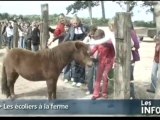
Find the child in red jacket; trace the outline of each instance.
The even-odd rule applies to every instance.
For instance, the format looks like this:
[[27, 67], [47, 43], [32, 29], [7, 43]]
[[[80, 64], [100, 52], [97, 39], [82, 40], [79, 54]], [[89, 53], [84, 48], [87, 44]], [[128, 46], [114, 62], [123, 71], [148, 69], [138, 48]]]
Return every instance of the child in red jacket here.
[[[98, 57], [99, 63], [97, 73], [98, 71], [97, 76], [95, 82], [94, 90], [92, 98], [94, 100], [100, 97], [101, 97], [100, 92], [101, 92], [100, 89], [101, 80], [103, 80], [102, 91], [102, 97], [107, 97], [108, 85], [108, 74], [111, 70], [112, 69], [115, 57], [115, 52], [113, 44], [111, 40], [109, 40], [105, 43], [100, 45], [96, 45], [94, 49], [91, 52], [91, 54], [94, 54], [97, 50], [98, 52]], [[103, 30], [99, 29], [95, 32], [93, 39], [94, 38], [96, 40], [100, 39], [106, 36], [105, 35], [105, 34]]]

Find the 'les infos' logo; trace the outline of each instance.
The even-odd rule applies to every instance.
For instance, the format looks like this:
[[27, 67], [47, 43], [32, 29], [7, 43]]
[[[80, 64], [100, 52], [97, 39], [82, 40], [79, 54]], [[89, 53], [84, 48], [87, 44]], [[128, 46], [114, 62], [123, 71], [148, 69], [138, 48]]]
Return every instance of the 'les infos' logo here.
[[160, 107], [154, 106], [153, 106], [151, 101], [147, 100], [141, 100], [141, 114], [148, 115], [156, 115], [160, 114]]

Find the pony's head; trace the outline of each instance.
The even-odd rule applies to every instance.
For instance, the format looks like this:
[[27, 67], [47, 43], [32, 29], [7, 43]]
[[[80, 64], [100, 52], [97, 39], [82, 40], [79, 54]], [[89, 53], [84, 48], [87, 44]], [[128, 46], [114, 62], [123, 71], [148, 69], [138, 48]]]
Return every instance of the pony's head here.
[[79, 41], [75, 42], [75, 51], [73, 56], [75, 61], [84, 66], [86, 65], [90, 67], [94, 64], [93, 63], [91, 56], [90, 57], [89, 47], [85, 44], [81, 42], [77, 42]]

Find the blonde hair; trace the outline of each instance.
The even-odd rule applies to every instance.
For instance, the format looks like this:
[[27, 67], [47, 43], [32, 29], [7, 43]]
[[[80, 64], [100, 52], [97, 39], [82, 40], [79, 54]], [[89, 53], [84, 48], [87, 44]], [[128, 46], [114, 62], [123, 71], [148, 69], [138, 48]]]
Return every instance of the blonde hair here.
[[94, 37], [99, 37], [97, 38], [101, 37], [100, 38], [105, 36], [105, 32], [101, 29], [97, 29], [94, 34]]
[[71, 21], [73, 22], [71, 23], [76, 22], [79, 24], [81, 24], [81, 20], [78, 16], [74, 16]]

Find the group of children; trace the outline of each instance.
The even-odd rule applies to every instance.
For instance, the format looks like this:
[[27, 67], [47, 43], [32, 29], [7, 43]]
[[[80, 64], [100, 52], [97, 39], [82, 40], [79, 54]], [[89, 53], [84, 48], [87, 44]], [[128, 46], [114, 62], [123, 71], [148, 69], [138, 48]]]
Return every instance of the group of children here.
[[[78, 87], [82, 85], [82, 83], [87, 83], [87, 86], [88, 90], [85, 94], [93, 94], [92, 99], [94, 100], [101, 97], [107, 98], [108, 92], [108, 86], [109, 76], [108, 78], [109, 73], [112, 69], [114, 67], [116, 50], [115, 47], [115, 39], [114, 32], [115, 28], [114, 24], [114, 20], [111, 20], [108, 22], [109, 30], [104, 32], [102, 29], [99, 29], [95, 26], [91, 26], [89, 30], [85, 25], [83, 25], [78, 17], [73, 18], [70, 22], [65, 22], [64, 24], [64, 15], [61, 20], [60, 26], [56, 25], [59, 26], [54, 30], [56, 31], [60, 31], [60, 27], [61, 29], [62, 33], [58, 35], [60, 36], [55, 36], [55, 39], [52, 40], [59, 39], [59, 43], [67, 41], [81, 41], [84, 43], [89, 45], [91, 57], [93, 58], [94, 65], [91, 67], [83, 67], [73, 61], [66, 66], [64, 70], [64, 82], [72, 81], [72, 85], [74, 86], [78, 86]], [[140, 60], [138, 51], [139, 47], [137, 44], [139, 45], [138, 40], [138, 38], [134, 30], [134, 29], [131, 30], [132, 56], [133, 56], [131, 60], [131, 80], [133, 80], [133, 73], [134, 65], [135, 61], [139, 61]], [[134, 87], [132, 83], [131, 88], [131, 97], [135, 98], [134, 93]], [[63, 25], [63, 30], [61, 27], [62, 27]]]
[[[83, 41], [84, 43], [89, 45], [90, 47], [90, 53], [93, 59], [94, 65], [91, 67], [86, 67], [85, 69], [85, 73], [81, 73], [84, 74], [85, 74], [85, 76], [84, 78], [80, 77], [78, 78], [84, 79], [87, 84], [88, 92], [87, 90], [86, 94], [93, 94], [92, 99], [96, 99], [102, 96], [102, 97], [107, 98], [108, 82], [108, 75], [109, 73], [112, 69], [114, 63], [115, 55], [115, 42], [113, 30], [113, 24], [111, 21], [109, 24], [109, 31], [107, 35], [107, 37], [102, 29], [99, 29], [95, 26], [91, 26], [88, 34]], [[74, 80], [73, 78], [75, 78], [73, 74], [75, 73], [71, 72], [70, 71], [70, 75], [71, 77], [66, 78], [64, 74], [64, 78], [65, 78], [64, 82], [68, 82], [69, 79]], [[102, 92], [101, 89], [101, 82], [102, 84]], [[74, 85], [75, 81], [71, 84]], [[70, 70], [69, 68], [67, 68], [68, 66], [65, 68]], [[71, 70], [71, 71], [73, 71], [73, 67]], [[72, 66], [71, 63], [70, 66]], [[79, 86], [78, 83], [77, 86]]]

